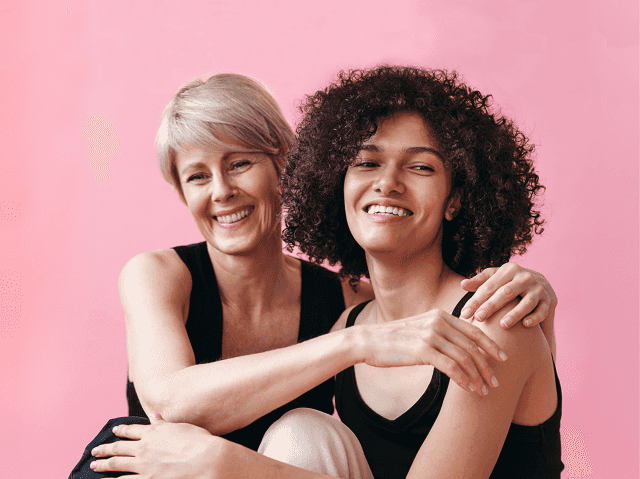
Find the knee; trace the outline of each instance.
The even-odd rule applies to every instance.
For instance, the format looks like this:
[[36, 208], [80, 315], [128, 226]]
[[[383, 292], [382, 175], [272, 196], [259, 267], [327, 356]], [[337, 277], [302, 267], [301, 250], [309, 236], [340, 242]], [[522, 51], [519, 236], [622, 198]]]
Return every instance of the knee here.
[[262, 454], [277, 460], [302, 467], [302, 463], [311, 457], [317, 457], [327, 446], [327, 442], [330, 442], [332, 425], [331, 421], [336, 419], [313, 409], [299, 408], [286, 413], [278, 420], [272, 424], [265, 434], [258, 450]]
[[311, 471], [341, 478], [368, 478], [373, 479], [361, 447], [355, 435], [341, 422], [335, 418], [324, 413], [311, 409], [301, 408], [287, 412], [267, 430], [258, 451], [268, 457]]

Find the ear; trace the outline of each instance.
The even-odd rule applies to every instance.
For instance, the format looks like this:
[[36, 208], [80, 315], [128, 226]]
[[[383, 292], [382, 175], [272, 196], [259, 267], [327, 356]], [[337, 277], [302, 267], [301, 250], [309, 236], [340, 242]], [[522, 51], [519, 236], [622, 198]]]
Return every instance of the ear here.
[[452, 221], [461, 209], [460, 194], [458, 193], [453, 193], [450, 197], [447, 203], [447, 206], [445, 210], [445, 220]]

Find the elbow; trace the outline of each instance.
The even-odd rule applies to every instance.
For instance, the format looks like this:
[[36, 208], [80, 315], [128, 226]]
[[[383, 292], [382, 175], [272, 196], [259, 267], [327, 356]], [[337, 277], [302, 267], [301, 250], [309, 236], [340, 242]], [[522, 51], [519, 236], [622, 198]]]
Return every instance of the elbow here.
[[[244, 425], [237, 426], [239, 414], [234, 414], [235, 407], [224, 407], [229, 406], [224, 399], [218, 400], [211, 398], [199, 398], [197, 394], [179, 385], [172, 385], [162, 381], [155, 382], [147, 385], [145, 399], [142, 404], [148, 416], [154, 413], [159, 413], [164, 420], [175, 423], [187, 423], [204, 428], [214, 435], [222, 435], [233, 431]], [[215, 403], [218, 407], [211, 407]]]
[[196, 420], [191, 413], [198, 408], [190, 407], [188, 400], [173, 387], [165, 381], [157, 380], [153, 380], [146, 383], [140, 390], [138, 394], [143, 408], [149, 417], [154, 413], [158, 413], [164, 420], [175, 423], [184, 422], [197, 425]]

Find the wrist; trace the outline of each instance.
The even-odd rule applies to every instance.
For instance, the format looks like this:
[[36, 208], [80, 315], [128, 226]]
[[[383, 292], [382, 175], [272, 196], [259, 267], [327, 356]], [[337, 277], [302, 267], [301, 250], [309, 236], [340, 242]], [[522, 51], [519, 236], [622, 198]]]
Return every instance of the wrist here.
[[367, 327], [363, 325], [357, 325], [345, 329], [347, 347], [349, 351], [348, 357], [350, 358], [350, 364], [345, 367], [349, 367], [355, 364], [366, 362], [367, 354]]

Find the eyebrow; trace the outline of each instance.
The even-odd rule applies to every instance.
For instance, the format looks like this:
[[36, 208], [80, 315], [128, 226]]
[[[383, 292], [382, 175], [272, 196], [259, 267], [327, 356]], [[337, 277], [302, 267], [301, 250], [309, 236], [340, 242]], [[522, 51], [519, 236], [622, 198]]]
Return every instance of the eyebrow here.
[[[414, 147], [408, 147], [401, 150], [405, 153], [411, 154], [430, 153], [435, 155], [444, 161], [443, 155], [439, 151], [431, 147], [419, 146]], [[384, 152], [384, 148], [374, 144], [367, 144], [361, 146], [360, 151], [377, 152]]]
[[184, 167], [180, 173], [180, 175], [182, 175], [187, 171], [192, 168], [204, 166], [204, 163], [200, 161], [198, 161], [190, 163]]
[[[258, 150], [237, 150], [233, 151], [229, 151], [223, 155], [222, 161], [226, 161], [232, 156], [238, 154], [267, 154], [265, 155], [270, 156], [269, 154]], [[204, 162], [200, 161], [195, 161], [188, 164], [184, 167], [180, 173], [182, 175], [191, 168], [198, 167], [206, 166]]]

